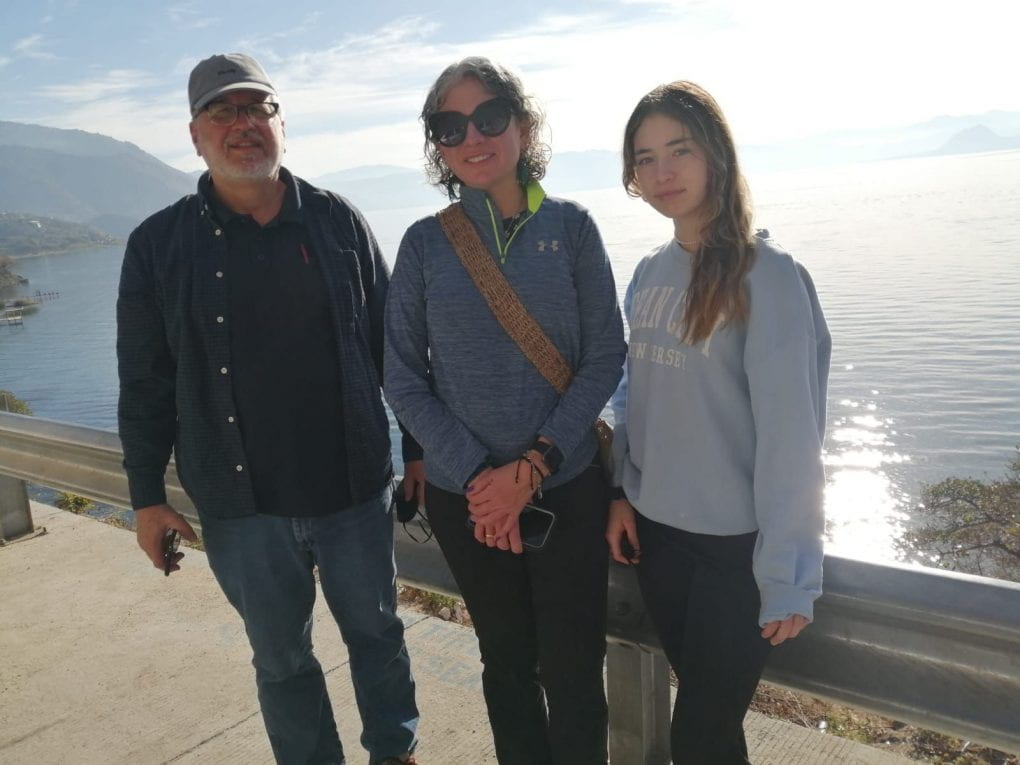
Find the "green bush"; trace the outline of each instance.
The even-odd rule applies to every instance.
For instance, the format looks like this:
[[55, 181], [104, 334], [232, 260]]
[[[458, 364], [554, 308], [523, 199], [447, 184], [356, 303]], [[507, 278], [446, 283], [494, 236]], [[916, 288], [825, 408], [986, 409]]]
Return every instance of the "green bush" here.
[[950, 478], [923, 490], [922, 501], [916, 518], [917, 526], [905, 534], [903, 543], [908, 551], [921, 554], [927, 562], [952, 570], [1015, 581], [1020, 581], [1020, 452], [1010, 463], [1005, 476], [1000, 479], [981, 481], [973, 479]]
[[83, 496], [68, 492], [61, 492], [58, 496], [54, 503], [56, 507], [77, 514], [83, 514], [96, 507], [91, 500]]
[[22, 400], [9, 391], [0, 389], [0, 411], [4, 411], [24, 415], [33, 415], [30, 407]]

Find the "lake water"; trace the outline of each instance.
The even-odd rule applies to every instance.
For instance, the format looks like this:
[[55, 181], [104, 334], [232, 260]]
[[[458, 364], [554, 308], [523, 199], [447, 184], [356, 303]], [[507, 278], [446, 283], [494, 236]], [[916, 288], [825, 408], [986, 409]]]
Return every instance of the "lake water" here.
[[[1020, 151], [994, 154], [901, 160], [751, 177], [758, 223], [812, 271], [833, 337], [826, 458], [828, 481], [826, 504], [831, 552], [872, 559], [895, 558], [896, 542], [924, 486], [950, 476], [999, 477], [1020, 439]], [[17, 261], [15, 270], [31, 280], [24, 295], [39, 290], [60, 292], [20, 327], [0, 327], [0, 386], [27, 400], [37, 416], [115, 429], [117, 388], [114, 311], [122, 248], [111, 248]], [[613, 262], [621, 297], [638, 259], [670, 236], [670, 223], [616, 188], [568, 195], [589, 207], [597, 218]], [[434, 208], [365, 212], [388, 258], [392, 259], [405, 227]]]

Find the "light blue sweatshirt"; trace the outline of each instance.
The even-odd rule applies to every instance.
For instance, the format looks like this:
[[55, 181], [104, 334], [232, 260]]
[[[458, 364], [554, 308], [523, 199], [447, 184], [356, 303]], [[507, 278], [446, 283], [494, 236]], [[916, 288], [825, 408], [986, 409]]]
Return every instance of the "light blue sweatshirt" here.
[[434, 214], [411, 225], [401, 242], [388, 292], [385, 314], [384, 392], [396, 416], [423, 447], [427, 481], [447, 491], [463, 493], [465, 482], [486, 458], [498, 466], [518, 458], [538, 434], [548, 437], [565, 455], [560, 470], [543, 483], [548, 489], [566, 482], [588, 467], [597, 449], [591, 427], [619, 382], [626, 349], [611, 268], [598, 229], [586, 209], [570, 201], [546, 197], [539, 184], [527, 188], [528, 208], [525, 219], [508, 242], [498, 212], [485, 193], [464, 187], [461, 199], [465, 212], [516, 293], [576, 373], [568, 389], [561, 397], [522, 353], [500, 325], [459, 260]]
[[806, 270], [772, 241], [758, 237], [755, 262], [746, 279], [751, 304], [748, 322], [719, 325], [707, 340], [692, 346], [683, 341], [684, 294], [690, 279], [691, 256], [672, 240], [639, 262], [626, 295], [625, 308], [630, 330], [626, 375], [613, 398], [615, 485], [622, 485], [629, 501], [646, 517], [676, 528], [700, 534], [733, 535], [759, 531], [752, 566], [761, 595], [760, 625], [796, 614], [813, 618], [813, 601], [821, 594], [824, 472], [821, 459], [831, 341], [811, 278]]

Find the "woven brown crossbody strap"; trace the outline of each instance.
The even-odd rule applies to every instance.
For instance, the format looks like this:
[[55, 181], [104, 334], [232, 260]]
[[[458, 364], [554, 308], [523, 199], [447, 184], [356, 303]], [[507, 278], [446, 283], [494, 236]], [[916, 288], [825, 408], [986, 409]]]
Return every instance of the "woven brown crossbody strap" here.
[[560, 352], [527, 310], [493, 259], [459, 203], [453, 203], [437, 215], [444, 232], [474, 283], [504, 330], [547, 381], [561, 394], [566, 391], [573, 376], [573, 371]]

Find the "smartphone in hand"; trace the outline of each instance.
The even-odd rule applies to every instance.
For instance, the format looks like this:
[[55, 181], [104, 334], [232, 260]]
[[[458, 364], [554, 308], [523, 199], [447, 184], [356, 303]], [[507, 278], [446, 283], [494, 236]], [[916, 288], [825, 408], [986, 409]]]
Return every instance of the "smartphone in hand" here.
[[176, 554], [180, 544], [180, 533], [175, 529], [168, 529], [163, 538], [162, 544], [162, 548], [164, 571], [164, 576], [169, 576], [173, 565], [175, 561]]
[[[526, 548], [535, 551], [542, 550], [548, 539], [556, 520], [555, 514], [548, 510], [528, 503], [523, 509], [518, 519], [522, 545]], [[469, 515], [466, 521], [466, 526], [473, 531], [476, 521]]]
[[556, 518], [555, 514], [548, 510], [535, 505], [528, 504], [524, 506], [518, 520], [522, 544], [532, 550], [540, 550], [544, 547], [555, 524]]

